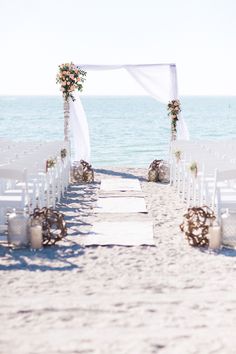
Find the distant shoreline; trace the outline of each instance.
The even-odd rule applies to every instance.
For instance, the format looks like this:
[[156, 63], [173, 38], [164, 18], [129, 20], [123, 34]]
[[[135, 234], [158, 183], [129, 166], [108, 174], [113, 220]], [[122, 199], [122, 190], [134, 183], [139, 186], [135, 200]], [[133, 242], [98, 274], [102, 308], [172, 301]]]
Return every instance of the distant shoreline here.
[[[123, 95], [121, 94], [110, 94], [112, 95], [106, 94], [81, 94], [80, 97], [93, 97], [97, 98], [98, 97], [149, 97], [151, 98], [153, 96], [142, 94], [144, 95], [136, 94]], [[1, 99], [2, 98], [7, 97], [58, 97], [62, 98], [60, 94], [0, 94]], [[222, 97], [235, 97], [236, 99], [236, 95], [216, 94], [203, 95], [197, 94], [183, 94], [185, 95], [180, 95], [180, 98], [191, 97], [189, 98], [197, 97], [202, 98], [207, 97], [205, 98], [213, 97], [211, 98]]]

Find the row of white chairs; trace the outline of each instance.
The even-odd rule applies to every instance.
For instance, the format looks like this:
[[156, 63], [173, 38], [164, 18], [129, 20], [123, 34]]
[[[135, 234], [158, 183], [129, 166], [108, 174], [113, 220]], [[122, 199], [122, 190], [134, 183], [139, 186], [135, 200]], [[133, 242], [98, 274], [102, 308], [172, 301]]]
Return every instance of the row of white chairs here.
[[[174, 141], [171, 148], [171, 183], [180, 197], [188, 206], [186, 207], [207, 205], [215, 211], [219, 224], [221, 219], [221, 213], [228, 208], [236, 211], [236, 140], [217, 142], [198, 141], [193, 142], [189, 141]], [[197, 175], [190, 171], [190, 166], [194, 163], [197, 167]], [[180, 159], [175, 156], [178, 150]]]
[[[13, 160], [7, 160], [4, 164], [0, 165], [0, 225], [6, 225], [6, 214], [13, 209], [22, 209], [27, 208], [30, 213], [36, 207], [55, 207], [56, 202], [60, 200], [64, 193], [69, 183], [70, 175], [70, 149], [68, 144], [61, 142], [46, 143], [28, 152], [22, 156], [18, 156]], [[48, 159], [54, 159], [55, 165], [50, 168], [46, 168], [46, 163]], [[67, 153], [65, 158], [61, 158], [61, 149], [66, 149]]]

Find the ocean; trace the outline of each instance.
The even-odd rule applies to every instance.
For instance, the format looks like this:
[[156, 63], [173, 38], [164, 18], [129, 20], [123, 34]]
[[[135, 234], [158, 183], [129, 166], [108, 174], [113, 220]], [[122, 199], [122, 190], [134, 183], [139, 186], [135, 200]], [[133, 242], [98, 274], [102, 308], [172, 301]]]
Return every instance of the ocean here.
[[[90, 131], [92, 155], [92, 163], [94, 167], [113, 166], [147, 167], [153, 159], [168, 158], [170, 135], [170, 120], [167, 115], [166, 106], [147, 96], [82, 96], [81, 98], [87, 115]], [[63, 105], [62, 98], [58, 96], [0, 96], [0, 136], [15, 140], [54, 140], [63, 139]], [[236, 96], [186, 96], [181, 98], [182, 114], [185, 119], [189, 129], [191, 139], [209, 139], [236, 138]]]

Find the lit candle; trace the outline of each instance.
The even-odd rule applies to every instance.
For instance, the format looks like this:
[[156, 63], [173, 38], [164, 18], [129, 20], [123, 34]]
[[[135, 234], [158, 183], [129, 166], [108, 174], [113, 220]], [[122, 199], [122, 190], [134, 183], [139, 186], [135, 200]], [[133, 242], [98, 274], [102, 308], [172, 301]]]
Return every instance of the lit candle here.
[[220, 248], [221, 244], [221, 227], [217, 225], [214, 225], [209, 227], [209, 248], [212, 249], [216, 249]]
[[36, 249], [38, 249], [42, 248], [43, 237], [42, 236], [42, 226], [40, 225], [34, 225], [30, 227], [30, 238], [31, 248]]

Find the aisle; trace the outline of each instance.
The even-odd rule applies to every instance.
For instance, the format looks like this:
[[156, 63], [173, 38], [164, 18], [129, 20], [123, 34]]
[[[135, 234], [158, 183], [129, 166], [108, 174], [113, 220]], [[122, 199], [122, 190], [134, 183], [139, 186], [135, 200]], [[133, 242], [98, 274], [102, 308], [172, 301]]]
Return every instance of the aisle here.
[[88, 236], [86, 236], [83, 243], [85, 246], [98, 245], [118, 245], [129, 246], [150, 245], [154, 245], [153, 234], [153, 224], [147, 213], [146, 203], [141, 188], [140, 183], [138, 179], [118, 178], [110, 178], [108, 179], [102, 179], [97, 204], [94, 210], [95, 218], [92, 229]]

